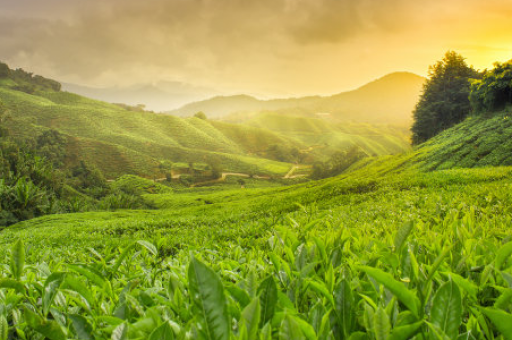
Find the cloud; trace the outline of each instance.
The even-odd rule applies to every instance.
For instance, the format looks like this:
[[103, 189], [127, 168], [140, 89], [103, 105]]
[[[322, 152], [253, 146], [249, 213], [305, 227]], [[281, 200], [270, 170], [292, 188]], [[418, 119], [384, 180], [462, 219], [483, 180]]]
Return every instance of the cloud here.
[[[504, 23], [501, 28], [509, 25], [505, 14], [512, 7], [503, 0], [492, 0], [492, 8], [487, 9], [475, 0], [433, 1], [420, 3], [403, 0], [114, 0], [50, 0], [44, 3], [39, 0], [7, 0], [0, 10], [0, 59], [45, 75], [65, 80], [94, 84], [129, 84], [161, 79], [194, 82], [209, 86], [241, 86], [265, 88], [280, 87], [311, 83], [322, 85], [335, 67], [339, 75], [355, 73], [349, 64], [358, 61], [372, 73], [378, 68], [388, 70], [395, 57], [398, 64], [427, 48], [443, 44], [450, 48], [453, 41], [469, 44], [468, 30], [489, 27], [487, 21]], [[419, 60], [415, 65], [430, 64], [434, 60]], [[503, 40], [510, 30], [503, 29]], [[425, 58], [430, 58], [435, 53], [425, 54]]]

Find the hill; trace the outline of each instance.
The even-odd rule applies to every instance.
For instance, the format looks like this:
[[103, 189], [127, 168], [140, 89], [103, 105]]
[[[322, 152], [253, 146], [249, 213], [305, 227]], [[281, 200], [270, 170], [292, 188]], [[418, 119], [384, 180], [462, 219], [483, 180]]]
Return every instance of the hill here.
[[[9, 313], [1, 319], [4, 325], [19, 317], [29, 321], [16, 324], [29, 338], [50, 333], [55, 338], [111, 338], [123, 333], [135, 338], [157, 338], [164, 334], [182, 335], [214, 324], [196, 309], [217, 317], [216, 330], [234, 337], [244, 333], [248, 324], [253, 321], [251, 334], [278, 334], [284, 338], [305, 339], [343, 338], [342, 331], [360, 338], [374, 337], [377, 330], [386, 338], [428, 337], [439, 334], [445, 339], [456, 339], [458, 335], [481, 334], [483, 339], [502, 339], [507, 330], [503, 320], [510, 320], [510, 222], [512, 218], [512, 167], [492, 167], [469, 169], [452, 169], [458, 165], [478, 167], [490, 154], [462, 163], [439, 163], [445, 170], [428, 170], [432, 157], [441, 159], [451, 151], [458, 161], [471, 154], [465, 151], [488, 145], [504, 145], [497, 154], [510, 153], [510, 125], [499, 128], [512, 112], [508, 109], [491, 117], [473, 117], [408, 153], [363, 160], [338, 177], [280, 188], [169, 192], [146, 181], [131, 177], [123, 177], [115, 183], [123, 190], [140, 194], [143, 200], [159, 210], [127, 210], [51, 215], [16, 224], [0, 231], [0, 246], [12, 250], [0, 253], [0, 263], [5, 269], [0, 283], [8, 296], [0, 296], [0, 301], [9, 301]], [[448, 326], [439, 315], [448, 313], [453, 319]], [[453, 147], [466, 142], [469, 149]], [[339, 317], [342, 300], [345, 318]], [[465, 139], [470, 129], [476, 134]]]
[[100, 88], [80, 85], [67, 83], [62, 83], [62, 90], [78, 94], [87, 97], [111, 103], [122, 103], [130, 105], [144, 105], [148, 110], [163, 111], [182, 106], [189, 102], [204, 99], [216, 94], [217, 91], [207, 88], [195, 86], [189, 84], [178, 82], [159, 82], [155, 84], [146, 84], [134, 85], [123, 87], [106, 87]]
[[406, 72], [397, 72], [386, 75], [355, 90], [330, 96], [314, 96], [284, 99], [260, 100], [250, 96], [244, 95], [216, 97], [199, 102], [191, 103], [169, 113], [182, 116], [190, 116], [200, 111], [204, 112], [208, 117], [215, 118], [239, 119], [242, 117], [263, 111], [271, 111], [283, 114], [298, 114], [312, 116], [328, 116], [336, 120], [373, 123], [411, 124], [411, 113], [417, 101], [425, 78]]
[[[72, 167], [82, 160], [97, 167], [110, 179], [126, 174], [134, 174], [147, 177], [164, 177], [172, 162], [172, 172], [190, 171], [188, 163], [201, 163], [200, 168], [221, 167], [224, 171], [277, 176], [284, 176], [296, 161], [308, 163], [329, 158], [335, 151], [357, 145], [370, 155], [379, 155], [395, 153], [408, 149], [408, 134], [401, 129], [356, 124], [332, 127], [324, 119], [290, 116], [285, 121], [281, 115], [255, 117], [244, 124], [238, 124], [200, 119], [195, 117], [183, 118], [144, 111], [140, 108], [106, 103], [71, 93], [60, 91], [60, 84], [37, 76], [31, 78], [28, 88], [25, 73], [18, 72], [16, 77], [0, 79], [0, 100], [11, 110], [11, 121], [7, 123], [14, 134], [20, 138], [37, 136], [51, 128], [65, 137], [68, 157], [66, 163]], [[268, 129], [262, 122], [267, 118], [275, 122]], [[296, 132], [279, 128], [278, 125], [297, 128]], [[242, 102], [253, 101], [248, 97], [239, 97]]]

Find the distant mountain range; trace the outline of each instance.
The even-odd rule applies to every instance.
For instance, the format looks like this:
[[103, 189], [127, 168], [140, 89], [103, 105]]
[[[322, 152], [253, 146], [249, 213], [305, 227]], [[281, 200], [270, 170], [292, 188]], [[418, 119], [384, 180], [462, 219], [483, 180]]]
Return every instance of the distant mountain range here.
[[410, 124], [412, 120], [412, 111], [418, 100], [425, 78], [409, 72], [395, 72], [387, 75], [352, 91], [344, 92], [330, 96], [312, 96], [293, 98], [266, 100], [261, 100], [248, 95], [218, 96], [205, 100], [188, 104], [178, 109], [167, 113], [180, 116], [191, 116], [200, 111], [204, 112], [208, 118], [220, 118], [231, 121], [244, 121], [259, 113], [268, 112], [297, 115], [316, 116], [342, 121], [373, 123]]
[[149, 110], [158, 111], [164, 111], [184, 105], [191, 102], [200, 100], [214, 96], [219, 94], [219, 92], [209, 88], [201, 87], [179, 82], [159, 82], [155, 84], [149, 84], [135, 85], [124, 87], [113, 87], [99, 88], [67, 83], [62, 83], [62, 90], [95, 99], [112, 103], [121, 103], [131, 105], [136, 105], [143, 104]]

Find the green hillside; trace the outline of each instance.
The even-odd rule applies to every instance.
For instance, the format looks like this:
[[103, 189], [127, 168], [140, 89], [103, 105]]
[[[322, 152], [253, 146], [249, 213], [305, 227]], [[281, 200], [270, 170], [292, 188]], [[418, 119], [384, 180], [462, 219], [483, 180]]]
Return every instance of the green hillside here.
[[310, 152], [325, 156], [340, 150], [344, 150], [356, 145], [368, 155], [373, 156], [399, 153], [410, 149], [409, 132], [407, 128], [398, 126], [346, 122], [342, 123], [324, 119], [300, 116], [284, 115], [273, 113], [260, 113], [244, 123], [251, 126], [265, 128], [298, 141], [309, 147]]
[[[18, 91], [8, 87], [0, 87], [0, 99], [11, 111], [11, 127], [19, 137], [30, 136], [49, 128], [55, 129], [69, 138], [68, 146], [72, 155], [77, 155], [102, 169], [108, 177], [116, 177], [126, 173], [130, 173], [148, 176], [159, 173], [160, 161], [167, 160], [173, 162], [205, 162], [213, 161], [221, 163], [227, 171], [250, 171], [258, 173], [279, 174], [286, 173], [290, 166], [282, 163], [267, 161], [261, 167], [257, 158], [253, 159], [249, 155], [255, 146], [240, 144], [240, 139], [232, 140], [206, 121], [195, 118], [182, 119], [176, 117], [144, 112], [127, 111], [118, 106], [93, 100], [66, 92], [40, 92], [36, 95]], [[273, 135], [268, 131], [264, 132], [252, 129], [242, 132], [247, 138], [260, 141], [261, 148], [265, 147], [265, 138], [259, 138], [258, 134]], [[283, 140], [283, 137], [273, 136], [273, 140]], [[234, 127], [243, 131], [245, 127]], [[224, 130], [230, 129], [226, 125]]]
[[220, 164], [225, 171], [282, 176], [290, 170], [291, 165], [285, 162], [296, 162], [298, 158], [282, 155], [297, 150], [301, 152], [300, 161], [308, 163], [329, 158], [332, 153], [357, 145], [369, 155], [379, 155], [397, 153], [409, 148], [408, 132], [404, 128], [354, 123], [334, 124], [325, 119], [273, 114], [257, 115], [242, 125], [194, 118], [181, 118], [136, 110], [128, 110], [124, 107], [90, 99], [70, 93], [38, 88], [29, 93], [22, 91], [14, 80], [8, 79], [0, 88], [0, 99], [11, 111], [10, 129], [20, 138], [37, 136], [47, 129], [54, 129], [67, 137], [68, 163], [71, 167], [84, 160], [100, 169], [110, 179], [126, 174], [135, 174], [148, 177], [163, 177], [161, 163], [165, 161], [178, 164], [199, 163]]
[[326, 115], [332, 119], [343, 121], [350, 121], [362, 123], [377, 123], [409, 125], [412, 120], [411, 113], [417, 101], [425, 79], [415, 74], [404, 72], [396, 72], [385, 76], [367, 84], [355, 90], [325, 97], [317, 96], [268, 100], [259, 100], [253, 97], [244, 95], [216, 97], [207, 100], [189, 104], [169, 113], [182, 116], [190, 116], [200, 111], [204, 112], [207, 116], [217, 118], [222, 117], [227, 119], [241, 121], [245, 115], [249, 117], [255, 113], [266, 111], [277, 112], [281, 114], [296, 114], [311, 116]]
[[[157, 210], [127, 210], [51, 215], [19, 223], [0, 231], [0, 246], [11, 251], [0, 253], [0, 262], [5, 270], [0, 275], [0, 303], [10, 303], [3, 324], [20, 317], [27, 322], [14, 323], [15, 329], [31, 338], [42, 335], [57, 338], [111, 338], [124, 333], [130, 339], [155, 339], [165, 333], [178, 339], [208, 326], [229, 337], [247, 338], [245, 328], [252, 327], [251, 333], [265, 338], [318, 339], [344, 339], [346, 333], [361, 339], [375, 339], [377, 332], [385, 338], [418, 339], [439, 335], [443, 339], [456, 339], [458, 335], [481, 334], [474, 339], [506, 339], [504, 321], [512, 317], [510, 299], [512, 196], [512, 167], [491, 167], [468, 169], [428, 170], [432, 157], [442, 159], [451, 151], [458, 161], [469, 157], [464, 148], [455, 151], [457, 143], [477, 150], [490, 143], [504, 144], [497, 154], [505, 152], [509, 141], [508, 110], [486, 119], [473, 117], [410, 152], [363, 160], [341, 176], [287, 187], [218, 190], [208, 189], [173, 191], [134, 177], [123, 177], [114, 184], [121, 190], [140, 194], [146, 204]], [[445, 161], [435, 167], [480, 166], [478, 162], [451, 164]], [[481, 133], [479, 139], [468, 136], [469, 130]], [[440, 316], [448, 313], [452, 318], [449, 325]], [[211, 321], [214, 314], [221, 323]]]

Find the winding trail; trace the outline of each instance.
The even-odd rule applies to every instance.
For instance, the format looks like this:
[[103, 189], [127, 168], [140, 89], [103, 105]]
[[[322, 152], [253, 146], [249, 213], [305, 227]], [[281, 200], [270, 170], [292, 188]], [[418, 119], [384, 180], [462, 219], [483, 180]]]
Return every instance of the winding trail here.
[[[246, 173], [230, 172], [222, 172], [220, 177], [217, 179], [210, 180], [193, 184], [191, 187], [212, 183], [224, 181], [226, 180], [227, 176], [233, 176], [246, 178], [250, 178], [252, 176]], [[293, 165], [289, 171], [281, 178], [286, 179], [291, 179], [295, 178], [306, 177], [308, 174], [303, 174], [293, 175], [294, 172], [300, 168], [300, 165]], [[253, 178], [258, 179], [264, 179], [268, 180], [273, 177], [266, 175], [253, 175]], [[183, 175], [187, 174], [174, 174], [170, 177], [173, 179], [179, 179]], [[157, 178], [153, 180], [156, 182], [162, 182], [168, 179], [164, 177], [162, 178]], [[115, 181], [114, 179], [110, 179], [106, 182], [111, 182]]]

